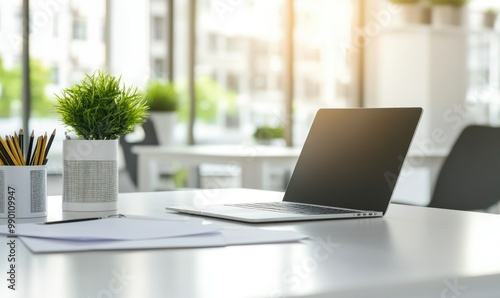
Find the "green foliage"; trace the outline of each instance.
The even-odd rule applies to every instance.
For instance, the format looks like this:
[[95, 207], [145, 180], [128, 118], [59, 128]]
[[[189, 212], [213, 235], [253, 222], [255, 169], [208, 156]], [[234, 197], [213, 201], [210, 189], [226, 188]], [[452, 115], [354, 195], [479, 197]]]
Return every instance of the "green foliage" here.
[[499, 11], [497, 8], [494, 8], [492, 7], [487, 9], [483, 12], [486, 14], [491, 15], [497, 15]]
[[120, 80], [104, 72], [98, 71], [91, 75], [86, 74], [84, 79], [78, 84], [64, 90], [60, 96], [56, 96], [57, 102], [56, 111], [60, 114], [62, 122], [69, 128], [76, 133], [78, 137], [90, 140], [105, 140], [116, 139], [125, 134], [132, 131], [135, 125], [143, 123], [147, 116], [147, 111], [148, 107], [144, 99], [144, 95], [138, 92], [136, 88], [121, 86]]
[[432, 4], [437, 5], [449, 5], [456, 6], [458, 7], [463, 6], [468, 3], [468, 0], [429, 0]]
[[49, 107], [53, 107], [53, 101], [51, 101], [47, 95], [46, 86], [50, 84], [51, 80], [51, 70], [43, 66], [43, 64], [39, 61], [34, 60], [30, 62], [30, 80], [32, 103], [32, 116], [45, 117], [53, 115], [53, 110]]
[[[220, 106], [225, 106], [228, 114], [235, 113], [236, 111], [236, 93], [223, 87], [214, 80], [209, 77], [202, 77], [195, 82], [196, 111], [196, 119], [208, 123], [213, 123], [217, 118]], [[189, 99], [186, 85], [182, 87], [181, 93], [182, 103], [179, 110], [181, 121], [187, 121], [189, 117]]]
[[163, 81], [158, 80], [156, 81], [152, 81], [148, 86], [146, 92], [146, 102], [148, 103], [150, 111], [167, 111], [172, 112], [177, 110], [179, 103], [179, 94], [174, 83]]
[[260, 126], [256, 130], [253, 135], [255, 139], [260, 140], [269, 140], [279, 138], [283, 138], [284, 136], [284, 128], [282, 127], [261, 126]]
[[[48, 108], [51, 106], [51, 102], [46, 93], [45, 88], [50, 82], [50, 70], [44, 66], [41, 62], [34, 60], [30, 61], [30, 81], [32, 105], [32, 112], [33, 116], [46, 117], [50, 115], [52, 111]], [[22, 74], [20, 65], [10, 70], [4, 69], [2, 60], [0, 58], [0, 117], [10, 117], [13, 104], [17, 102], [20, 107], [21, 105]]]
[[400, 4], [405, 4], [416, 3], [420, 2], [420, 0], [389, 0], [389, 2]]

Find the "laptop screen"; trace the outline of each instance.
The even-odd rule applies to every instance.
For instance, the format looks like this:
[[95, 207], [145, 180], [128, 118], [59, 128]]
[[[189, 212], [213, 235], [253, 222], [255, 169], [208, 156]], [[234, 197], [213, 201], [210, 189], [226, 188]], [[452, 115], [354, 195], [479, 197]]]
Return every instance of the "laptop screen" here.
[[358, 108], [354, 109], [320, 109], [317, 113], [305, 142], [297, 163], [285, 192], [284, 201], [296, 202], [354, 209], [385, 212], [390, 201], [395, 185], [422, 112], [422, 108]]

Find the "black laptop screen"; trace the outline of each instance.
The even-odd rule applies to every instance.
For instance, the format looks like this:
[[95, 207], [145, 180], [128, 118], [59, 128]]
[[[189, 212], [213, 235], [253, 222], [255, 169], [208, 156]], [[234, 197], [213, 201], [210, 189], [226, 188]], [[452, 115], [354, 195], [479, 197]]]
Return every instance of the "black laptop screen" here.
[[389, 203], [399, 174], [422, 112], [421, 108], [359, 108], [355, 109], [320, 109], [314, 120], [284, 196], [284, 200], [288, 201], [347, 208], [385, 212]]

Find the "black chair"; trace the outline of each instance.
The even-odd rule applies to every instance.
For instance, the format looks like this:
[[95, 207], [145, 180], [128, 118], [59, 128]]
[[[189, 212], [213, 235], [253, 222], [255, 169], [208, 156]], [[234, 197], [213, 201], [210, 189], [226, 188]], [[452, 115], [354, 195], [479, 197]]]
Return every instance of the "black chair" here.
[[428, 207], [473, 211], [474, 210], [486, 210], [496, 204], [500, 201], [500, 127], [493, 127], [473, 125], [465, 128], [460, 134], [443, 164], [436, 182], [433, 195]]
[[132, 147], [136, 145], [159, 145], [155, 129], [151, 120], [147, 119], [142, 125], [144, 132], [144, 139], [136, 142], [131, 142], [127, 140], [127, 135], [120, 137], [119, 141], [124, 153], [125, 165], [127, 171], [133, 183], [137, 186], [138, 182], [137, 165], [137, 155], [132, 152]]

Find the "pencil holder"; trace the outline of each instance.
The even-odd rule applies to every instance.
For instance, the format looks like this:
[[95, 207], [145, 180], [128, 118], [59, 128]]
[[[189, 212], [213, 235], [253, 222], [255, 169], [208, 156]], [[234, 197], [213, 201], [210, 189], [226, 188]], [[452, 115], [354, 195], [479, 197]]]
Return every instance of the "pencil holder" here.
[[34, 218], [47, 216], [46, 208], [47, 188], [47, 173], [46, 166], [0, 166], [0, 218]]
[[118, 186], [118, 168], [117, 164], [118, 148], [118, 140], [63, 140], [63, 200], [62, 209], [66, 211], [111, 211], [117, 209]]

